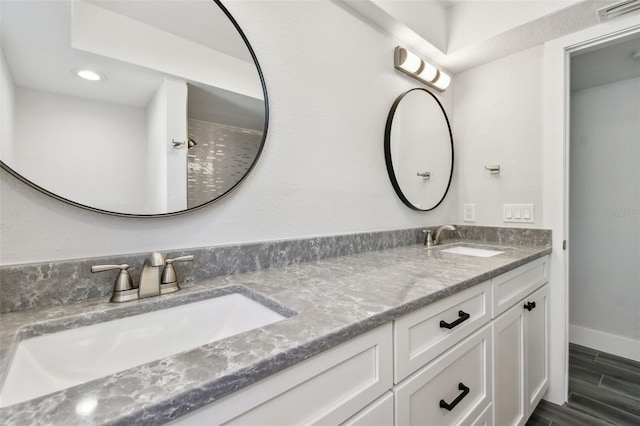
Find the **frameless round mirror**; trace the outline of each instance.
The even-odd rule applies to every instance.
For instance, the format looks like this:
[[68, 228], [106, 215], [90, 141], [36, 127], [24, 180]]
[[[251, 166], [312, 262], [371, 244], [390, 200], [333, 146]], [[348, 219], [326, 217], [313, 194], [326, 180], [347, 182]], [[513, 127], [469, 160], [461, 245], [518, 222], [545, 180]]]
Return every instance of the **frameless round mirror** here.
[[141, 217], [178, 214], [210, 204], [236, 188], [254, 166], [263, 148], [268, 122], [268, 103], [264, 80], [252, 48], [234, 19], [219, 1], [209, 0], [35, 0], [31, 1], [3, 0], [0, 4], [1, 69], [0, 78], [1, 115], [0, 156], [2, 167], [30, 185], [54, 197], [83, 208], [116, 215]]
[[444, 200], [449, 188], [453, 171], [453, 141], [450, 126], [445, 110], [437, 98], [430, 91], [420, 88], [414, 88], [400, 95], [394, 103], [388, 116], [385, 131], [385, 158], [389, 177], [398, 196], [406, 205], [415, 210], [426, 211], [434, 209]]

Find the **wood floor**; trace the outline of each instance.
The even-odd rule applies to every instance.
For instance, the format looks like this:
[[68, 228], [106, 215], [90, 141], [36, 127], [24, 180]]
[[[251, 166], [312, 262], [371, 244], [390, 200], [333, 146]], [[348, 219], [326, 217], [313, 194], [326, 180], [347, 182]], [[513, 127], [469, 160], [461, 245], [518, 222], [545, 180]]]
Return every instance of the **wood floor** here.
[[577, 426], [602, 425], [611, 425], [622, 426], [627, 425], [640, 426], [640, 363], [581, 346], [570, 344], [569, 357], [569, 401], [561, 407], [543, 400], [538, 406], [528, 421], [526, 426], [551, 425]]

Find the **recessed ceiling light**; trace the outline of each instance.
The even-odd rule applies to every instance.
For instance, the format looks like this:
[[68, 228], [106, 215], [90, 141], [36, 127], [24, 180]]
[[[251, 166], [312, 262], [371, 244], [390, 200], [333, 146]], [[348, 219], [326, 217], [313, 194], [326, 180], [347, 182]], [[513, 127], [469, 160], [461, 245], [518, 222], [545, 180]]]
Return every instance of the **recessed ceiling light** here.
[[105, 77], [101, 74], [95, 71], [86, 69], [81, 69], [83, 70], [78, 70], [74, 71], [78, 76], [84, 79], [91, 81], [99, 81], [104, 79]]

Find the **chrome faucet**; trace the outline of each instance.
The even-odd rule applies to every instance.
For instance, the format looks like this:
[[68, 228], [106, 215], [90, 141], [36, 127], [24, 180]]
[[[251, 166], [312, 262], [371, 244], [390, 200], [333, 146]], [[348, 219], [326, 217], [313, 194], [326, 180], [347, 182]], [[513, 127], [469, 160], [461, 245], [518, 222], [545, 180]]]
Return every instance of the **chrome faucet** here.
[[100, 272], [115, 269], [120, 269], [120, 272], [116, 280], [112, 297], [110, 302], [123, 302], [161, 295], [179, 290], [178, 280], [172, 264], [175, 262], [190, 261], [194, 259], [194, 255], [187, 255], [171, 259], [165, 259], [161, 253], [157, 252], [153, 252], [145, 259], [142, 272], [140, 278], [139, 285], [135, 287], [128, 271], [129, 265], [125, 264], [119, 265], [100, 265], [92, 266], [91, 272]]
[[138, 299], [160, 295], [160, 288], [162, 268], [166, 263], [162, 254], [158, 252], [153, 252], [145, 259], [140, 279], [138, 290]]
[[455, 231], [458, 229], [454, 226], [449, 224], [447, 224], [439, 227], [438, 227], [434, 233], [433, 240], [433, 245], [437, 245], [439, 243], [439, 239], [442, 232], [446, 230], [451, 231]]

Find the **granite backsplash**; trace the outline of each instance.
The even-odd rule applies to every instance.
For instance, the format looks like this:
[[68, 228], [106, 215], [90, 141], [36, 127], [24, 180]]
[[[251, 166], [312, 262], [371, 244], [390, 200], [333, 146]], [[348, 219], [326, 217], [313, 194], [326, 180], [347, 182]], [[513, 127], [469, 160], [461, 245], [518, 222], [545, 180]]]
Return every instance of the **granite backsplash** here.
[[[164, 252], [165, 257], [173, 257], [192, 253], [195, 257], [193, 262], [176, 264], [176, 268], [179, 278], [185, 285], [216, 277], [277, 267], [323, 259], [422, 243], [424, 239], [423, 228], [407, 229], [299, 239], [198, 248]], [[129, 264], [133, 279], [137, 282], [143, 262], [149, 253], [143, 253], [29, 264], [0, 266], [0, 313], [32, 309], [94, 298], [109, 296], [112, 292], [116, 272], [96, 274], [90, 272], [91, 265], [101, 264]], [[483, 227], [477, 226], [457, 225], [457, 231], [446, 231], [445, 238], [478, 242], [495, 242], [515, 245], [522, 244], [547, 246], [551, 244], [551, 231], [542, 229]]]

